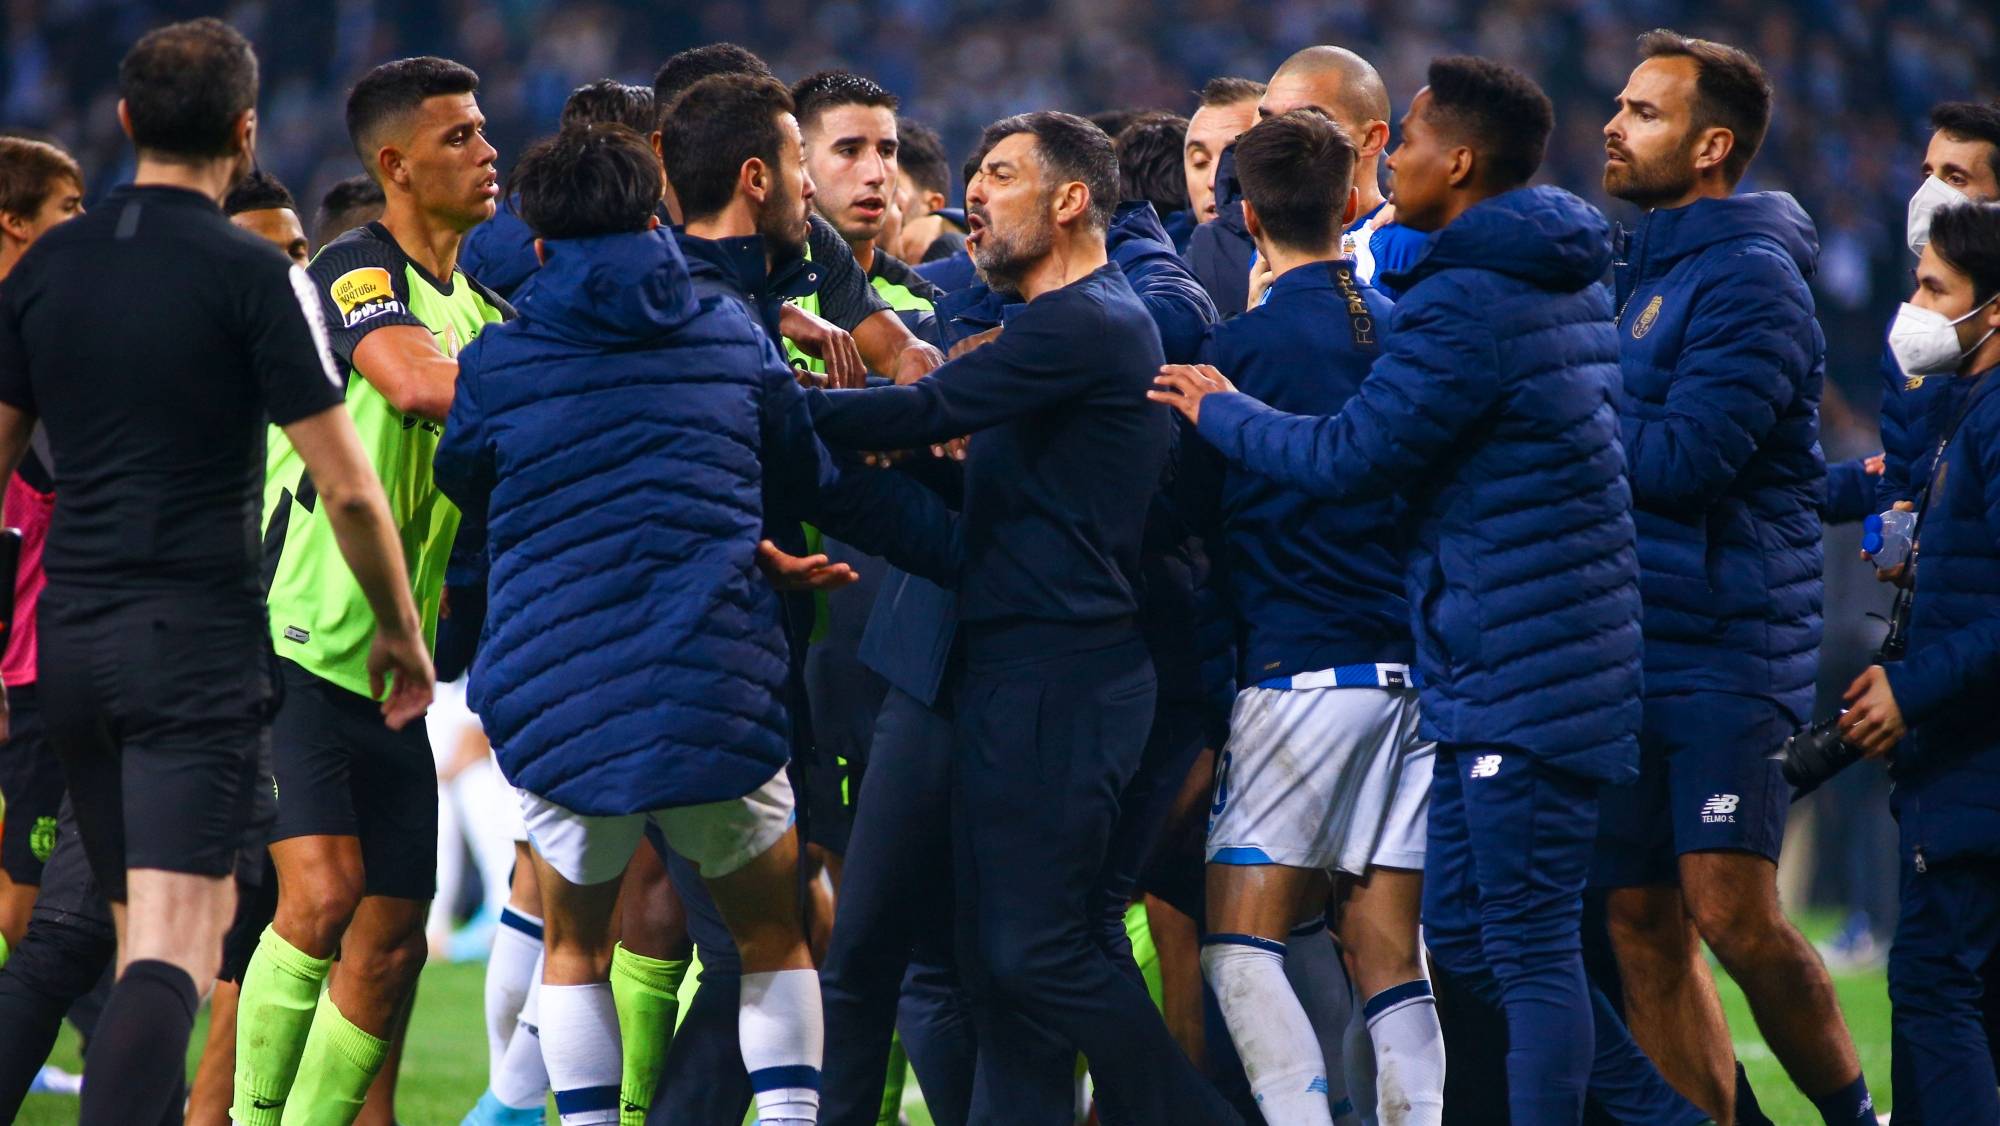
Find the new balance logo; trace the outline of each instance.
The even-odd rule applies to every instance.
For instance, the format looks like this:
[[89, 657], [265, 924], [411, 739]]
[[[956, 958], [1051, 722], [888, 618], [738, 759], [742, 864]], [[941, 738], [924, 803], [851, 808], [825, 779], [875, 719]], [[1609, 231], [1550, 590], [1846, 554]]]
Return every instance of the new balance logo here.
[[1715, 794], [1705, 801], [1701, 810], [1701, 819], [1703, 823], [1734, 823], [1736, 819], [1734, 815], [1740, 802], [1739, 796], [1735, 794]]
[[1471, 778], [1487, 778], [1496, 776], [1499, 771], [1502, 761], [1502, 756], [1497, 754], [1481, 755], [1476, 758], [1469, 772]]

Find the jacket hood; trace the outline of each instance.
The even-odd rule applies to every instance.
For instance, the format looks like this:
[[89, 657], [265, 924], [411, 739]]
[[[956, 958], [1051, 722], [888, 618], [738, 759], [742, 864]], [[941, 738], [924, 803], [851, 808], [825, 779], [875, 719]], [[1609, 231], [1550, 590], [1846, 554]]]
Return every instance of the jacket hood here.
[[1813, 220], [1788, 192], [1756, 192], [1722, 198], [1704, 198], [1682, 207], [1650, 211], [1635, 230], [1626, 234], [1625, 260], [1638, 263], [1648, 276], [1663, 270], [1676, 261], [1716, 244], [1750, 238], [1762, 238], [1781, 246], [1807, 280], [1815, 275], [1819, 241]]
[[1542, 288], [1559, 292], [1576, 292], [1600, 281], [1611, 264], [1610, 224], [1598, 210], [1570, 192], [1551, 185], [1515, 189], [1476, 204], [1433, 235], [1408, 270], [1387, 276], [1388, 282], [1403, 292], [1428, 275], [1450, 268], [1476, 268], [1516, 277]]
[[1125, 258], [1150, 251], [1174, 253], [1173, 244], [1153, 204], [1144, 200], [1122, 202], [1116, 207], [1107, 232], [1106, 247], [1109, 257], [1123, 265]]
[[670, 231], [656, 229], [644, 232], [544, 241], [548, 260], [519, 290], [516, 303], [523, 317], [549, 336], [586, 342], [644, 341], [672, 332], [696, 315], [696, 304], [687, 266]]

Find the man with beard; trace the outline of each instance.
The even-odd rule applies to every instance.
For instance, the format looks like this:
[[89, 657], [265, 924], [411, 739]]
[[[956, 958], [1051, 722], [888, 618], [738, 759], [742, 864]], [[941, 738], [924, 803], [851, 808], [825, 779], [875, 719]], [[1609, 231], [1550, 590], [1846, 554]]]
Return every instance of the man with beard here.
[[[275, 1124], [294, 1093], [306, 1106], [351, 1120], [387, 1054], [387, 1045], [428, 953], [422, 925], [435, 888], [436, 778], [423, 725], [388, 733], [374, 723], [360, 658], [377, 623], [341, 572], [317, 484], [288, 444], [274, 440], [266, 476], [264, 521], [270, 632], [286, 690], [274, 723], [273, 764], [280, 806], [270, 851], [281, 878], [277, 911], [246, 971], [240, 1000], [235, 1119], [246, 1126]], [[355, 151], [388, 198], [382, 221], [349, 231], [320, 252], [309, 269], [343, 366], [348, 409], [389, 488], [428, 647], [434, 641], [448, 554], [459, 526], [459, 511], [435, 486], [430, 462], [455, 390], [458, 351], [487, 326], [512, 314], [506, 303], [456, 268], [463, 234], [492, 216], [499, 187], [471, 70], [450, 60], [424, 56], [383, 64], [366, 74], [349, 96], [345, 117]], [[337, 952], [342, 972], [321, 992]]]
[[1732, 1121], [1736, 1086], [1727, 1025], [1699, 946], [1704, 940], [1741, 987], [1773, 1052], [1830, 1125], [1874, 1121], [1868, 1089], [1826, 970], [1779, 906], [1775, 873], [1790, 794], [1774, 755], [1787, 736], [1810, 718], [1821, 627], [1822, 579], [1820, 501], [1826, 482], [1817, 424], [1825, 350], [1808, 285], [1818, 245], [1811, 220], [1790, 196], [1778, 193], [1733, 194], [1770, 124], [1771, 85], [1756, 61], [1739, 49], [1662, 30], [1641, 37], [1641, 56], [1606, 127], [1605, 189], [1648, 211], [1637, 230], [1624, 234], [1616, 273], [1623, 394], [1620, 420], [1632, 492], [1645, 603], [1645, 702], [1639, 779], [1606, 792], [1595, 884], [1611, 889], [1607, 908], [1633, 1033], [1673, 1084], [1718, 1121]]
[[1155, 677], [1137, 624], [1135, 583], [1148, 504], [1158, 486], [1171, 435], [1167, 419], [1144, 403], [1144, 388], [1162, 357], [1158, 328], [1104, 248], [1118, 186], [1111, 139], [1082, 118], [1047, 111], [1010, 118], [988, 128], [991, 145], [968, 192], [972, 255], [989, 287], [1022, 297], [999, 336], [912, 385], [823, 394], [815, 423], [826, 440], [855, 448], [922, 446], [970, 433], [957, 574], [960, 660], [950, 676], [956, 735], [952, 798], [961, 969], [973, 994], [979, 1033], [978, 1084], [998, 1094], [1042, 1082], [1044, 1028], [1087, 1056], [1106, 1114], [1152, 1123], [1237, 1121], [1177, 1048], [1136, 976], [1127, 976], [1093, 937], [1102, 912], [1101, 881], [1126, 784], [1138, 767], [1154, 709]]

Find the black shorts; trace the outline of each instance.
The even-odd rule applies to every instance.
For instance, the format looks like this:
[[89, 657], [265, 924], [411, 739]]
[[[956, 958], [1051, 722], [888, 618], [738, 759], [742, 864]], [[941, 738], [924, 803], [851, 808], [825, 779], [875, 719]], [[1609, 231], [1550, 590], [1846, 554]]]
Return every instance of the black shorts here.
[[61, 765], [48, 741], [34, 684], [8, 688], [9, 737], [0, 748], [0, 867], [15, 884], [40, 885], [44, 865], [53, 849], [64, 788]]
[[396, 732], [386, 726], [376, 702], [316, 676], [291, 661], [279, 661], [284, 696], [273, 724], [273, 762], [278, 805], [274, 842], [304, 836], [353, 836], [359, 839], [364, 869], [364, 893], [425, 901], [436, 894], [437, 778], [425, 724], [417, 721]]
[[182, 592], [115, 597], [61, 590], [51, 585], [39, 605], [39, 686], [49, 738], [61, 761], [85, 852], [105, 896], [123, 902], [126, 871], [135, 867], [218, 877], [232, 872], [252, 820], [259, 765], [265, 760], [273, 693], [270, 646], [262, 603], [251, 596]]

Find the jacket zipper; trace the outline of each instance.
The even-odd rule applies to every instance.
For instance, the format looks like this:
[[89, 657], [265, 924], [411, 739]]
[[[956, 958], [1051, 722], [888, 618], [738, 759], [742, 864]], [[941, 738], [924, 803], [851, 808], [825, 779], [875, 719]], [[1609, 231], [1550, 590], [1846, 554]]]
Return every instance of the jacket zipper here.
[[1650, 211], [1643, 221], [1636, 238], [1640, 252], [1636, 257], [1630, 254], [1635, 237], [1631, 231], [1626, 231], [1627, 266], [1632, 282], [1617, 310], [1615, 322], [1622, 332], [1625, 311], [1643, 279], [1643, 264], [1646, 247], [1646, 236], [1649, 232], [1652, 215]]

